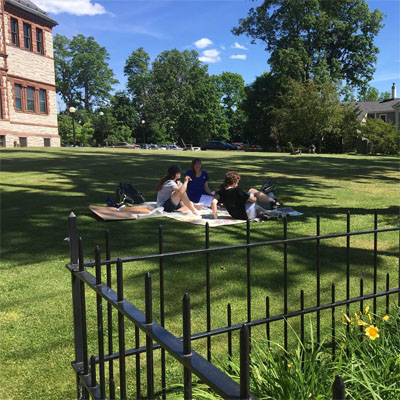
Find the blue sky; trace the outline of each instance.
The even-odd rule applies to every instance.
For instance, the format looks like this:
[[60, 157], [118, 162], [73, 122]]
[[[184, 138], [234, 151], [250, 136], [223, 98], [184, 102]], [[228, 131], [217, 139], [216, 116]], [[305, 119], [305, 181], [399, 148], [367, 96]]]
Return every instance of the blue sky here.
[[[247, 36], [234, 36], [230, 30], [238, 24], [238, 20], [247, 16], [249, 9], [261, 4], [261, 0], [256, 1], [242, 0], [70, 0], [32, 0], [60, 24], [52, 32], [71, 37], [80, 33], [86, 36], [93, 36], [97, 42], [104, 46], [110, 54], [109, 64], [120, 83], [116, 89], [123, 89], [125, 85], [123, 69], [126, 60], [133, 50], [143, 46], [153, 60], [162, 51], [176, 48], [181, 51], [191, 49], [198, 51], [201, 60], [208, 65], [210, 74], [219, 74], [224, 71], [240, 73], [247, 84], [268, 69], [268, 55], [262, 43], [252, 44]], [[378, 8], [386, 14], [384, 21], [385, 26], [374, 42], [380, 48], [374, 78], [370, 84], [380, 91], [390, 91], [393, 82], [396, 82], [398, 97], [400, 92], [400, 0], [366, 0], [371, 9]]]

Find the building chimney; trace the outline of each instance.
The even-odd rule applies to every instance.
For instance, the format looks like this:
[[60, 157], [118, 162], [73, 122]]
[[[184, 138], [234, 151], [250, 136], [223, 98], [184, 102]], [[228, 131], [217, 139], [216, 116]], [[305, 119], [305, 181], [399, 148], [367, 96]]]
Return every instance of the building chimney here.
[[396, 87], [394, 82], [391, 89], [392, 89], [392, 99], [396, 99]]

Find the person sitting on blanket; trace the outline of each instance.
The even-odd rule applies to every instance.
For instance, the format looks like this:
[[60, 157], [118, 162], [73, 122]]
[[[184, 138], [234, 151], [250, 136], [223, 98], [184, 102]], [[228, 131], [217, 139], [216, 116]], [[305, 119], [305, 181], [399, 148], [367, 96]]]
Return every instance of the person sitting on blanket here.
[[198, 158], [192, 158], [192, 169], [185, 172], [185, 176], [188, 176], [192, 179], [188, 182], [187, 193], [190, 200], [195, 203], [198, 203], [202, 195], [213, 195], [208, 185], [209, 176], [202, 168], [202, 161]]
[[265, 211], [256, 208], [256, 201], [258, 200], [265, 203], [275, 203], [275, 200], [264, 193], [253, 188], [251, 188], [246, 192], [239, 188], [238, 186], [240, 179], [240, 174], [233, 172], [227, 172], [223, 184], [221, 185], [221, 189], [216, 192], [215, 197], [212, 201], [212, 208], [214, 219], [218, 219], [217, 208], [217, 204], [222, 202], [231, 216], [236, 219], [247, 220], [254, 220], [257, 216], [261, 216]]
[[180, 166], [169, 166], [167, 175], [159, 181], [156, 189], [157, 193], [157, 207], [163, 207], [165, 212], [172, 212], [179, 209], [189, 209], [194, 214], [199, 214], [199, 211], [195, 208], [193, 204], [189, 199], [186, 192], [188, 182], [192, 179], [188, 176], [185, 176], [183, 185], [179, 180], [181, 177], [181, 171]]

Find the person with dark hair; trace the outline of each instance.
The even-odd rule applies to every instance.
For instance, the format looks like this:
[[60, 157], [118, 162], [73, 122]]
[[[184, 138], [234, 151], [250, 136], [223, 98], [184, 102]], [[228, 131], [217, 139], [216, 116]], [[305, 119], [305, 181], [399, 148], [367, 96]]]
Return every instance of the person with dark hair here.
[[207, 173], [202, 168], [202, 161], [198, 158], [193, 158], [191, 163], [192, 167], [190, 170], [186, 171], [185, 176], [189, 176], [191, 179], [188, 183], [187, 195], [192, 202], [197, 203], [199, 202], [201, 196], [205, 194], [212, 195], [212, 193], [208, 185], [209, 177]]
[[261, 210], [257, 210], [256, 205], [257, 200], [264, 203], [269, 203], [276, 204], [275, 200], [264, 193], [253, 188], [251, 188], [246, 192], [239, 188], [238, 185], [241, 178], [239, 174], [235, 172], [227, 172], [220, 190], [217, 191], [215, 197], [212, 201], [212, 208], [214, 219], [218, 219], [217, 208], [218, 202], [223, 203], [225, 207], [231, 216], [236, 219], [251, 220], [265, 213]]
[[188, 182], [192, 179], [188, 176], [185, 176], [183, 185], [179, 180], [181, 177], [181, 170], [179, 166], [175, 165], [169, 167], [168, 170], [167, 175], [159, 181], [156, 189], [157, 195], [157, 207], [163, 207], [165, 212], [171, 212], [179, 209], [185, 206], [188, 209], [193, 213], [198, 215], [199, 211], [195, 208], [193, 204], [189, 199], [186, 192]]

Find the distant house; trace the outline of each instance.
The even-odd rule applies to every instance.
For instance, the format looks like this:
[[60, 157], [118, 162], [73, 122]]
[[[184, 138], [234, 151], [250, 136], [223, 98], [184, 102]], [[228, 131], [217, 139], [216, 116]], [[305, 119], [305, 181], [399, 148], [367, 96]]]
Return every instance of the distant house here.
[[392, 98], [387, 100], [377, 101], [358, 102], [354, 105], [356, 105], [360, 111], [358, 118], [361, 122], [366, 122], [367, 119], [374, 119], [379, 118], [386, 122], [390, 122], [394, 124], [400, 131], [400, 98], [396, 98], [396, 87], [394, 82], [391, 90]]
[[47, 147], [60, 146], [60, 138], [58, 134], [55, 79], [53, 49], [53, 41], [52, 28], [58, 24], [44, 12], [29, 0], [0, 0], [0, 91], [1, 95], [0, 110], [0, 147]]

